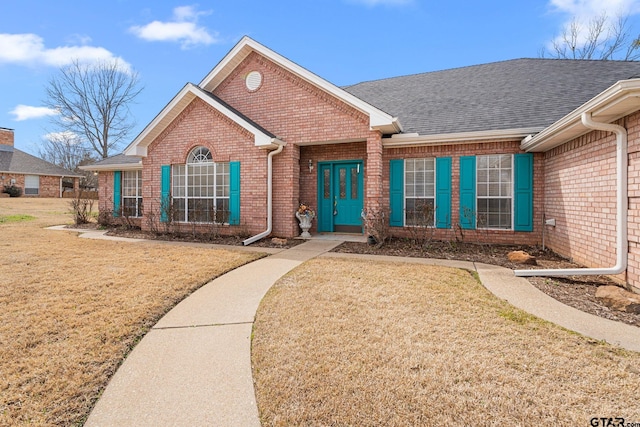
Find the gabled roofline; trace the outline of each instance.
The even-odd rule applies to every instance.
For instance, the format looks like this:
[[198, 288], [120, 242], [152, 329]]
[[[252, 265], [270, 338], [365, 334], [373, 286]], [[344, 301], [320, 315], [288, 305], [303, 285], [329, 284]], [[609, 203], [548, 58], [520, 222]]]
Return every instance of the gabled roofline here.
[[579, 107], [535, 135], [530, 135], [522, 140], [521, 149], [530, 152], [545, 152], [576, 138], [592, 131], [581, 122], [582, 113], [590, 113], [594, 120], [603, 123], [610, 123], [634, 112], [640, 110], [640, 78], [619, 81]]
[[356, 109], [368, 115], [370, 120], [370, 129], [378, 130], [385, 134], [401, 133], [402, 129], [399, 119], [371, 105], [293, 62], [259, 43], [245, 35], [234, 47], [207, 75], [198, 86], [209, 92], [213, 92], [251, 52], [256, 52], [289, 71], [306, 81], [332, 95]]
[[246, 130], [253, 134], [255, 146], [262, 148], [273, 148], [284, 143], [219, 100], [214, 96], [191, 83], [187, 83], [181, 90], [144, 129], [123, 152], [123, 154], [137, 156], [146, 157], [148, 147], [194, 99], [199, 98]]
[[401, 134], [393, 135], [389, 138], [383, 138], [382, 142], [385, 148], [398, 148], [425, 145], [440, 145], [449, 144], [476, 143], [479, 141], [492, 141], [519, 140], [533, 133], [539, 132], [545, 128], [537, 127], [535, 128], [521, 128], [498, 130], [493, 130], [466, 132], [443, 134], [421, 135], [416, 133], [412, 134]]

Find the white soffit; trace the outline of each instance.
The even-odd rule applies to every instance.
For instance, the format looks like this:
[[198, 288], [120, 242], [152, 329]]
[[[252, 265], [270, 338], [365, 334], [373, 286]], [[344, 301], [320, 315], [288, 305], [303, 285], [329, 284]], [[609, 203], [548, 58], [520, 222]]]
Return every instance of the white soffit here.
[[389, 138], [383, 138], [382, 142], [385, 148], [396, 148], [426, 145], [441, 145], [454, 144], [475, 143], [485, 141], [496, 141], [519, 140], [533, 133], [540, 132], [543, 128], [538, 127], [536, 128], [526, 128], [465, 132], [445, 134], [420, 135], [416, 133], [408, 134], [399, 134], [393, 135]]
[[585, 112], [591, 112], [594, 121], [606, 123], [610, 123], [634, 112], [640, 110], [640, 79], [631, 79], [618, 82], [567, 115], [546, 128], [537, 134], [529, 136], [522, 141], [521, 148], [526, 151], [533, 152], [544, 152], [556, 147], [592, 131], [581, 123], [581, 115]]
[[385, 134], [401, 133], [402, 127], [398, 119], [369, 104], [318, 76], [250, 38], [245, 36], [214, 68], [199, 84], [198, 86], [209, 92], [213, 92], [251, 52], [256, 52], [313, 85], [322, 89], [356, 109], [368, 115], [370, 119], [370, 128], [380, 131]]

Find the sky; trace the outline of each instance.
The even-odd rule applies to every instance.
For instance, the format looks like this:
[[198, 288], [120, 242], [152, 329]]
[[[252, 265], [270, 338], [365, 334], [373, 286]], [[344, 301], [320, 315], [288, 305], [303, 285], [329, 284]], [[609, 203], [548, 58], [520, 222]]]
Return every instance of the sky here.
[[15, 148], [37, 155], [41, 142], [59, 130], [51, 121], [55, 111], [43, 107], [47, 82], [74, 59], [88, 63], [116, 59], [138, 74], [143, 90], [130, 109], [136, 124], [128, 140], [133, 140], [187, 82], [197, 83], [246, 35], [332, 83], [341, 86], [366, 81], [525, 57], [537, 57], [573, 18], [586, 22], [605, 11], [610, 17], [622, 13], [629, 16], [629, 26], [640, 33], [640, 0], [274, 0], [214, 0], [192, 3], [187, 0], [113, 0], [97, 2], [82, 0], [3, 0], [0, 4], [0, 127], [15, 129]]

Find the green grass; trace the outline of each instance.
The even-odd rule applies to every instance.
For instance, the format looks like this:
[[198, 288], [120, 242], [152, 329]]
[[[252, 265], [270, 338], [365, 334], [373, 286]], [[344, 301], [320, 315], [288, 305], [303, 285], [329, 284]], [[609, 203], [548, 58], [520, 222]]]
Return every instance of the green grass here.
[[0, 224], [2, 224], [12, 222], [17, 222], [30, 221], [36, 219], [35, 217], [30, 215], [24, 214], [16, 214], [14, 215], [0, 216]]

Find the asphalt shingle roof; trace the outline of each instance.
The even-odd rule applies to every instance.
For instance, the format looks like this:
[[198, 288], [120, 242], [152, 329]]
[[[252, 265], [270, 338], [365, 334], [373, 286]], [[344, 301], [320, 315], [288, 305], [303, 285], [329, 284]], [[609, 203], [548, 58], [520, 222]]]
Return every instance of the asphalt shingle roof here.
[[91, 164], [90, 166], [105, 166], [114, 165], [133, 164], [137, 164], [141, 162], [141, 158], [136, 156], [129, 156], [122, 154], [118, 154], [101, 160]]
[[640, 77], [640, 62], [539, 59], [516, 59], [506, 61], [366, 82], [344, 87], [346, 91], [391, 115], [398, 117], [406, 133], [418, 133], [422, 135], [538, 127], [547, 127], [620, 80]]
[[13, 147], [5, 146], [0, 146], [0, 172], [54, 176], [77, 177], [83, 176], [76, 173], [55, 165], [44, 160], [31, 155]]

